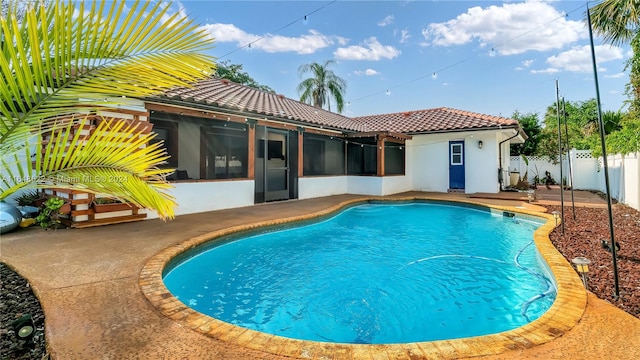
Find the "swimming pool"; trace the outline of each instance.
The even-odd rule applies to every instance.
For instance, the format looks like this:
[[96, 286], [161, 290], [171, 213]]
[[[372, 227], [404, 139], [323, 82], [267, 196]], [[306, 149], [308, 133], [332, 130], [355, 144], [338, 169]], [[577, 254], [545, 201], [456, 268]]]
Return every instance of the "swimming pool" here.
[[[441, 204], [414, 203], [410, 204], [366, 204], [350, 208], [327, 220], [305, 226], [252, 235], [239, 241], [217, 241], [204, 252], [192, 252], [183, 260], [172, 263], [165, 271], [164, 281], [167, 288], [186, 304], [198, 311], [235, 325], [292, 338], [330, 342], [388, 344], [458, 338], [499, 332], [519, 327], [541, 316], [553, 304], [555, 289], [532, 244], [533, 232], [541, 223], [528, 218], [506, 217], [501, 213]], [[498, 241], [506, 235], [509, 241]]]

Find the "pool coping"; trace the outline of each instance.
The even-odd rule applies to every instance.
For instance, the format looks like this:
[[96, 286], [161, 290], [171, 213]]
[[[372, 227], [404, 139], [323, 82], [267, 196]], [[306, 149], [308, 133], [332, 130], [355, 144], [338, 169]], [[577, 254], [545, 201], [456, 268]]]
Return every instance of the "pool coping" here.
[[[526, 349], [549, 342], [563, 335], [579, 322], [587, 306], [587, 294], [580, 279], [570, 264], [552, 245], [549, 235], [556, 226], [556, 220], [552, 215], [509, 206], [490, 205], [469, 200], [446, 200], [427, 196], [381, 197], [371, 196], [347, 200], [323, 210], [308, 214], [235, 226], [203, 234], [167, 248], [152, 257], [141, 270], [138, 283], [147, 300], [165, 316], [188, 328], [215, 339], [239, 346], [278, 355], [304, 359], [329, 357], [344, 359], [376, 357], [382, 353], [392, 357], [400, 356], [451, 359], [489, 355], [497, 355], [510, 350]], [[533, 240], [554, 277], [558, 292], [554, 303], [540, 318], [519, 328], [495, 334], [465, 338], [400, 344], [355, 344], [327, 343], [293, 339], [260, 332], [233, 325], [193, 310], [172, 295], [165, 286], [162, 278], [166, 267], [178, 256], [202, 244], [227, 235], [259, 228], [313, 219], [330, 215], [346, 207], [368, 202], [421, 201], [466, 204], [499, 211], [507, 211], [548, 220], [535, 231]]]

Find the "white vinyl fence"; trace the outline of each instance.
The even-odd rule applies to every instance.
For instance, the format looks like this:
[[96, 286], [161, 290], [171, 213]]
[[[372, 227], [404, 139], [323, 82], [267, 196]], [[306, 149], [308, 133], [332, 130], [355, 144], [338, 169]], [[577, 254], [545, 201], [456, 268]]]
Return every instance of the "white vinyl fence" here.
[[[625, 155], [617, 154], [606, 157], [608, 163], [611, 197], [640, 211], [640, 153], [632, 153]], [[573, 149], [570, 153], [570, 157], [563, 156], [562, 169], [564, 183], [571, 184], [570, 169], [572, 174], [574, 189], [581, 190], [596, 190], [605, 192], [606, 188], [602, 157], [594, 158], [589, 150], [579, 150]], [[532, 183], [536, 174], [540, 179], [544, 179], [546, 170], [550, 172], [554, 180], [560, 183], [560, 163], [554, 165], [547, 157], [527, 156], [529, 162], [528, 167], [521, 156], [512, 156], [510, 160], [511, 164], [510, 171], [512, 175], [523, 176], [527, 173], [528, 182]], [[572, 165], [569, 170], [569, 161]]]

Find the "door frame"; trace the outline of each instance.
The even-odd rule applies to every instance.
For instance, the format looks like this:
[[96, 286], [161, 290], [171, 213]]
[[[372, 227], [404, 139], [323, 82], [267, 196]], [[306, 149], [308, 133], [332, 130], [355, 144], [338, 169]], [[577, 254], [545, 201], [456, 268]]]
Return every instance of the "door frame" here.
[[[266, 139], [264, 145], [264, 172], [263, 176], [264, 180], [264, 186], [265, 202], [280, 200], [288, 200], [290, 197], [290, 182], [289, 177], [291, 156], [289, 147], [289, 143], [291, 140], [289, 136], [289, 131], [285, 130], [271, 128], [267, 127], [266, 130]], [[283, 146], [285, 159], [284, 166], [269, 167], [269, 134], [279, 134], [284, 136], [284, 142]], [[273, 191], [269, 191], [269, 178], [268, 174], [270, 170], [280, 171], [284, 171], [285, 183], [285, 189]]]
[[[466, 186], [465, 171], [465, 147], [464, 140], [453, 140], [449, 142], [449, 150], [448, 152], [449, 158], [448, 162], [449, 166], [449, 189], [464, 190]], [[459, 148], [459, 152], [460, 158], [454, 160], [454, 155], [459, 154], [454, 152], [454, 148]]]

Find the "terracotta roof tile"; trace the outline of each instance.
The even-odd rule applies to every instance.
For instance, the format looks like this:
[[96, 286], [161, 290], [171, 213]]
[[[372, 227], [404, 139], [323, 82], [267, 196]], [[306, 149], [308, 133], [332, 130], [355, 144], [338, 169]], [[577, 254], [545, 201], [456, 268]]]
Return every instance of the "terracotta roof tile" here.
[[356, 117], [352, 119], [367, 125], [369, 131], [389, 131], [403, 133], [440, 132], [472, 129], [493, 128], [501, 126], [511, 126], [519, 124], [516, 120], [500, 117], [441, 107], [441, 108], [430, 109], [375, 115]]
[[322, 109], [291, 99], [279, 94], [267, 92], [231, 82], [227, 80], [215, 78], [209, 78], [197, 83], [192, 87], [175, 88], [165, 92], [161, 97], [169, 101], [174, 100], [212, 106], [250, 113], [260, 116], [279, 118], [283, 121], [292, 120], [302, 123], [306, 123], [329, 128], [358, 132], [385, 131], [404, 133], [417, 133], [455, 131], [473, 129], [494, 128], [500, 126], [516, 126], [518, 121], [511, 119], [448, 108], [439, 108], [375, 115], [363, 116], [351, 118]]
[[338, 129], [357, 131], [353, 126], [358, 124], [346, 116], [334, 113], [273, 93], [267, 92], [215, 78], [210, 78], [197, 83], [192, 87], [182, 87], [169, 90], [164, 93], [161, 98], [209, 105], [271, 117], [280, 118], [284, 121], [290, 120]]

